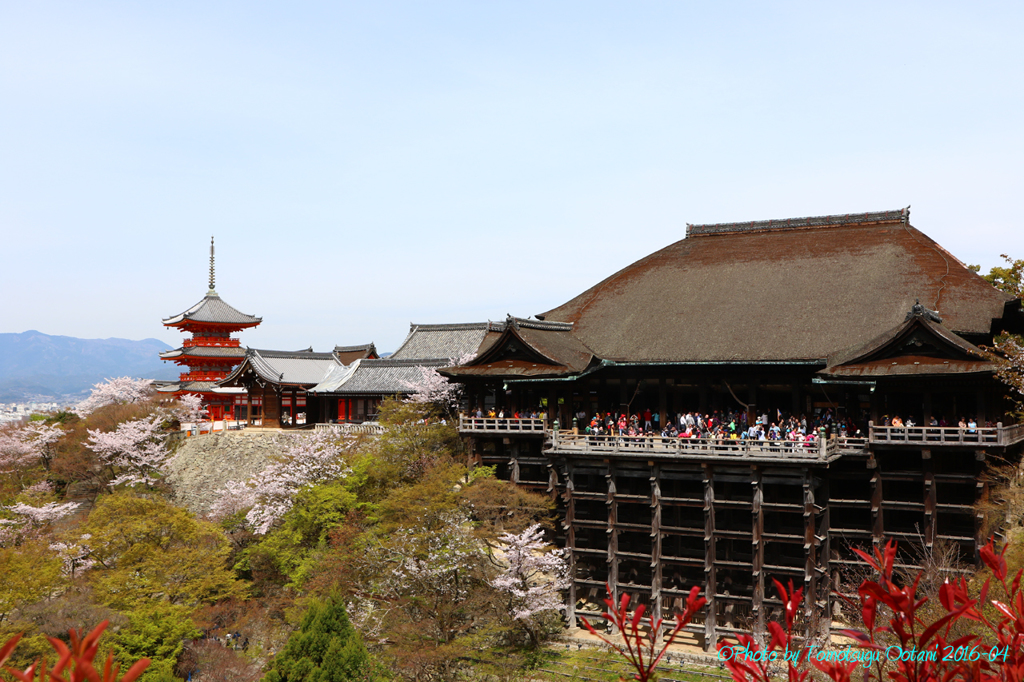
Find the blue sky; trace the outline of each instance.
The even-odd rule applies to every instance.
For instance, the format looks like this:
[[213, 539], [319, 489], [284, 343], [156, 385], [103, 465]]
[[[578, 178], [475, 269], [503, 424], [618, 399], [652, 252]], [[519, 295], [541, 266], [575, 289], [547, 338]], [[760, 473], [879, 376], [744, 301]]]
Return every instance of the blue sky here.
[[205, 294], [209, 236], [218, 238], [217, 288], [226, 301], [265, 320], [240, 338], [253, 347], [324, 349], [373, 340], [382, 351], [396, 348], [411, 322], [473, 321], [539, 313], [555, 307], [623, 266], [684, 236], [686, 224], [912, 208], [911, 222], [966, 262], [995, 266], [1002, 252], [1024, 258], [1024, 223], [1020, 206], [1024, 159], [1024, 5], [1017, 3], [378, 2], [360, 3], [173, 2], [0, 2], [0, 231], [3, 332], [38, 331], [82, 337], [158, 338], [176, 346], [181, 336], [159, 324]]

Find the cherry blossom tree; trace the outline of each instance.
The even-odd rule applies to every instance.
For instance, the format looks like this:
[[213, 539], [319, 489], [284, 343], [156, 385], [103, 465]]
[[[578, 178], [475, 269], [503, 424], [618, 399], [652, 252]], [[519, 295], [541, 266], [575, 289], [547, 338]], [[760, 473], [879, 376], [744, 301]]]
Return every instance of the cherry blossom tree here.
[[47, 469], [55, 454], [55, 446], [65, 432], [58, 424], [47, 424], [42, 421], [35, 421], [29, 423], [24, 429], [24, 437], [26, 441], [34, 449], [35, 453]]
[[269, 465], [261, 472], [245, 483], [230, 480], [220, 492], [211, 509], [211, 517], [221, 518], [249, 507], [246, 521], [255, 534], [266, 534], [281, 517], [292, 507], [294, 497], [303, 487], [346, 477], [350, 471], [345, 464], [343, 454], [353, 441], [350, 437], [340, 440], [332, 434], [325, 432], [313, 433], [294, 436], [290, 445], [280, 460]]
[[77, 541], [52, 543], [48, 546], [59, 555], [63, 563], [62, 571], [65, 576], [72, 578], [79, 574], [83, 573], [96, 565], [96, 561], [91, 558], [92, 550], [88, 543], [92, 536], [88, 533], [81, 535]]
[[177, 399], [178, 405], [173, 414], [178, 418], [179, 422], [184, 423], [198, 424], [204, 421], [208, 414], [208, 410], [202, 401], [201, 396], [193, 394], [184, 394]]
[[20, 544], [27, 537], [38, 533], [39, 529], [74, 512], [81, 504], [70, 502], [65, 503], [51, 502], [38, 507], [22, 503], [0, 508], [15, 515], [16, 519], [0, 519], [0, 547]]
[[540, 524], [534, 524], [518, 534], [506, 533], [499, 536], [507, 569], [492, 581], [491, 585], [508, 597], [507, 607], [510, 616], [521, 623], [534, 643], [538, 641], [539, 616], [548, 612], [556, 612], [566, 608], [560, 592], [569, 586], [566, 550], [553, 549], [544, 540]]
[[38, 459], [38, 451], [26, 437], [26, 428], [7, 427], [0, 430], [0, 474], [10, 473], [32, 464]]
[[111, 404], [125, 404], [141, 402], [149, 398], [152, 393], [152, 380], [146, 379], [135, 379], [128, 377], [109, 378], [104, 382], [95, 384], [89, 397], [77, 405], [72, 411], [79, 416], [84, 418], [99, 408]]
[[[410, 382], [404, 380], [403, 384], [411, 391], [405, 402], [418, 403], [434, 403], [447, 410], [457, 409], [461, 395], [461, 385], [451, 382], [448, 378], [441, 375], [435, 368], [421, 366], [417, 368], [421, 374], [420, 379]], [[447, 367], [452, 367], [464, 365], [476, 357], [474, 351], [449, 360]]]
[[162, 417], [158, 413], [143, 419], [120, 423], [114, 431], [89, 430], [89, 439], [87, 447], [97, 454], [101, 462], [113, 469], [114, 477], [109, 485], [114, 486], [124, 483], [133, 486], [141, 484], [152, 485], [158, 481], [165, 465], [168, 455], [165, 436], [161, 430]]

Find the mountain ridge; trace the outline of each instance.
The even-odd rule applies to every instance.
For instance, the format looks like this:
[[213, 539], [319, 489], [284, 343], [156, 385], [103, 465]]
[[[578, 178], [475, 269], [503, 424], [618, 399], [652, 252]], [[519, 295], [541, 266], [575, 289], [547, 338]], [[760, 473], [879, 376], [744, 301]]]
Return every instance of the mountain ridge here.
[[180, 371], [177, 367], [159, 359], [158, 354], [172, 347], [154, 337], [137, 341], [113, 337], [102, 339], [89, 339], [60, 335], [48, 335], [33, 329], [18, 333], [0, 333], [0, 402], [19, 402], [44, 398], [52, 399], [77, 398], [86, 395], [94, 384], [114, 376], [128, 376], [156, 379], [175, 379]]

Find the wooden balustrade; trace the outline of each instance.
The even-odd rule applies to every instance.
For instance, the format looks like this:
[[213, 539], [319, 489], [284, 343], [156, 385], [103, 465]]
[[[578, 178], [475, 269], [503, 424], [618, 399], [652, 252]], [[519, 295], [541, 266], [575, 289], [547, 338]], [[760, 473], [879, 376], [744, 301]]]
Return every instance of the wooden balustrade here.
[[385, 427], [377, 423], [364, 423], [360, 424], [344, 423], [337, 423], [333, 424], [323, 423], [314, 425], [314, 431], [319, 432], [327, 432], [352, 435], [361, 434], [380, 435], [385, 432]]
[[672, 455], [696, 457], [719, 457], [826, 460], [840, 454], [840, 445], [837, 439], [816, 440], [812, 442], [779, 440], [676, 438], [657, 436], [615, 436], [577, 435], [564, 431], [552, 431], [552, 446], [555, 451], [569, 452], [649, 455]]
[[541, 418], [497, 418], [460, 416], [459, 423], [459, 432], [464, 433], [512, 434], [528, 433], [543, 434], [546, 428], [546, 420]]
[[943, 446], [982, 445], [1005, 447], [1024, 440], [1024, 425], [1014, 425], [1005, 427], [1000, 423], [993, 427], [944, 427], [922, 426], [907, 427], [877, 426], [869, 422], [869, 443], [879, 444]]

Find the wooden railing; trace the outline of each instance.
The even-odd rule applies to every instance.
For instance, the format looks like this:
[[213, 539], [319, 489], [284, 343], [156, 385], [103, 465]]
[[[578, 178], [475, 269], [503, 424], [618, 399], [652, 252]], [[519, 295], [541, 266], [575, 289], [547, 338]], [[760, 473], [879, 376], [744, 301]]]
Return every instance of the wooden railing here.
[[919, 426], [909, 427], [877, 426], [869, 422], [869, 443], [874, 444], [903, 444], [940, 446], [945, 445], [984, 445], [1005, 447], [1024, 440], [1024, 425], [1014, 425], [1005, 427], [1000, 423], [993, 427], [945, 427]]
[[810, 442], [779, 440], [675, 438], [658, 436], [610, 436], [576, 435], [566, 431], [552, 431], [552, 446], [555, 451], [590, 453], [605, 453], [646, 455], [670, 455], [708, 457], [720, 457], [826, 460], [841, 453], [837, 439], [818, 440]]
[[837, 438], [838, 442], [838, 449], [842, 452], [856, 451], [857, 452], [866, 452], [868, 445], [868, 438], [858, 437], [850, 437], [840, 436]]
[[353, 435], [360, 434], [380, 435], [384, 433], [385, 429], [383, 425], [376, 423], [364, 423], [360, 424], [344, 423], [328, 424], [322, 423], [314, 425], [314, 431], [319, 432], [328, 432]]
[[486, 418], [460, 416], [459, 423], [459, 432], [464, 433], [514, 434], [521, 433], [532, 433], [541, 434], [545, 431], [546, 420], [539, 418]]

